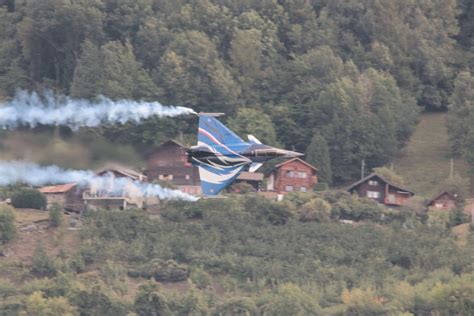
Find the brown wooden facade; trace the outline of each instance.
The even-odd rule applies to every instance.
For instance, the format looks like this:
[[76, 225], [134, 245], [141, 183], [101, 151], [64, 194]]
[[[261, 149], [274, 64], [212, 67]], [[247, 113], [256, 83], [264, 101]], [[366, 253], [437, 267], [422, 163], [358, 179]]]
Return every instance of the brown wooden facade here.
[[172, 140], [171, 139], [147, 154], [147, 167], [146, 174], [150, 182], [158, 180], [167, 181], [171, 183], [180, 190], [187, 193], [196, 195], [201, 193], [201, 192], [198, 168], [187, 162], [186, 148], [180, 144]]
[[448, 191], [442, 191], [434, 196], [428, 203], [427, 206], [428, 204], [429, 209], [438, 210], [448, 211], [453, 209], [456, 208], [457, 204], [457, 195]]
[[348, 188], [348, 192], [358, 194], [358, 196], [372, 199], [380, 203], [391, 206], [398, 206], [405, 205], [410, 197], [411, 198], [414, 194], [414, 193], [395, 184], [391, 183], [378, 174], [373, 173], [368, 176], [356, 182]]
[[279, 194], [286, 194], [295, 191], [310, 192], [318, 181], [317, 174], [317, 168], [304, 161], [299, 158], [294, 158], [277, 165], [274, 168], [271, 172], [267, 180], [267, 190], [275, 192]]

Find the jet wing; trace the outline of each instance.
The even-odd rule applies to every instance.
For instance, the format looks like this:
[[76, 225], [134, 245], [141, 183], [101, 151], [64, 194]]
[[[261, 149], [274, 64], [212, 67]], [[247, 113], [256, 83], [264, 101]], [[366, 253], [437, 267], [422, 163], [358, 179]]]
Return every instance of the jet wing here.
[[210, 196], [216, 195], [232, 183], [246, 165], [244, 164], [236, 166], [231, 166], [223, 168], [216, 168], [202, 163], [199, 167], [199, 171], [202, 191], [203, 195]]

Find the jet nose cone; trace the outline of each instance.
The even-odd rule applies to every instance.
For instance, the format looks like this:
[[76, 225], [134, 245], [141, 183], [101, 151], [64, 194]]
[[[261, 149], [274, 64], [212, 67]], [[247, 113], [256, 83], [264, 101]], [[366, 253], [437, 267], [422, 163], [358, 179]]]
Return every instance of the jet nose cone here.
[[287, 149], [285, 156], [286, 157], [290, 157], [292, 158], [304, 156], [304, 154], [298, 152], [292, 151], [288, 151]]

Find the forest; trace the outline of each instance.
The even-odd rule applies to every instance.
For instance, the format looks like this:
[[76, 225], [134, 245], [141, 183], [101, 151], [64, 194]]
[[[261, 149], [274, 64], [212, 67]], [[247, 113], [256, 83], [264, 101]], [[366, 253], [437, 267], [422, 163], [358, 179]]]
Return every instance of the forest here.
[[[158, 101], [163, 104], [190, 107], [196, 111], [225, 112], [224, 122], [240, 135], [253, 134], [267, 144], [305, 153], [307, 160], [318, 167], [319, 182], [340, 186], [358, 178], [362, 161], [368, 170], [386, 165], [408, 144], [422, 113], [445, 112], [451, 150], [446, 156], [462, 158], [474, 167], [474, 76], [474, 3], [470, 0], [47, 0], [0, 0], [0, 105], [11, 100], [20, 89], [42, 93], [49, 91], [71, 98], [93, 100], [100, 98]], [[158, 215], [141, 209], [90, 211], [80, 220], [63, 213], [57, 204], [49, 209], [43, 224], [21, 230], [15, 225], [25, 219], [11, 206], [0, 204], [0, 315], [114, 315], [446, 315], [474, 314], [474, 229], [460, 207], [447, 214], [405, 207], [394, 210], [336, 189], [322, 192], [292, 193], [280, 202], [267, 200], [252, 193], [229, 195], [226, 199], [190, 201], [163, 201]], [[25, 131], [32, 136], [83, 137], [95, 153], [106, 150], [117, 156], [129, 154], [113, 146], [127, 146], [139, 155], [171, 138], [188, 145], [195, 142], [196, 118], [151, 118], [138, 123], [111, 124], [73, 130], [67, 127], [38, 126], [31, 130], [21, 126], [14, 131], [0, 130], [0, 139]], [[0, 188], [0, 198], [15, 197], [28, 191], [42, 209], [47, 201], [36, 191], [19, 184]], [[65, 160], [82, 154], [80, 150], [61, 149]], [[11, 251], [28, 250], [23, 257]]]
[[[101, 95], [114, 99], [157, 100], [166, 105], [188, 106], [198, 111], [225, 112], [231, 126], [239, 135], [250, 131], [265, 142], [308, 153], [322, 169], [323, 181], [339, 183], [357, 177], [363, 159], [368, 168], [384, 165], [408, 141], [421, 111], [444, 111], [453, 108], [449, 123], [454, 155], [472, 156], [474, 143], [468, 122], [473, 98], [473, 6], [470, 0], [391, 1], [263, 0], [200, 0], [194, 1], [172, 0], [0, 0], [0, 99], [8, 100], [18, 88], [42, 92], [47, 89], [76, 98], [94, 99]], [[93, 131], [116, 143], [130, 144], [139, 150], [178, 136], [191, 144], [195, 131], [195, 121], [151, 118], [142, 123], [104, 126]]]

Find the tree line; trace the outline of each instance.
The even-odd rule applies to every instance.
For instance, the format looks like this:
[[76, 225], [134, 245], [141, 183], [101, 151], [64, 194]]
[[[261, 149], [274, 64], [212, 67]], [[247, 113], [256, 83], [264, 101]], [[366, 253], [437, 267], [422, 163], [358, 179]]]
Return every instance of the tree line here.
[[[473, 6], [469, 0], [392, 1], [264, 0], [197, 0], [82, 0], [78, 1], [52, 0], [0, 0], [0, 97], [8, 98], [19, 88], [37, 90], [50, 89], [76, 97], [92, 99], [101, 94], [114, 99], [122, 98], [156, 100], [166, 104], [192, 107], [198, 111], [225, 111], [239, 133], [251, 132], [264, 141], [309, 153], [316, 165], [323, 165], [324, 181], [343, 181], [356, 176], [362, 159], [369, 168], [385, 163], [409, 138], [420, 110], [445, 110], [451, 103], [457, 75], [472, 65]], [[167, 138], [194, 134], [195, 121], [151, 119], [140, 125], [130, 124], [102, 127], [98, 132], [115, 141], [133, 144], [138, 147], [160, 143]]]

